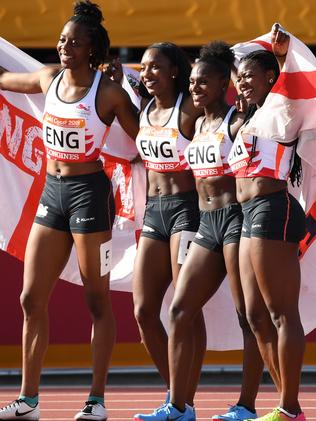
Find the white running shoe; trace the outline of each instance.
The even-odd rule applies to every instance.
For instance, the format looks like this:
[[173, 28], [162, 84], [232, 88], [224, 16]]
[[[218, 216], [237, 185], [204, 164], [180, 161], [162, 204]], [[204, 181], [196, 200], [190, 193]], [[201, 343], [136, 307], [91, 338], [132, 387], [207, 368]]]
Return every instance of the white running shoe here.
[[0, 409], [0, 420], [13, 420], [17, 419], [21, 420], [38, 421], [40, 417], [39, 403], [34, 407], [28, 405], [25, 401], [21, 399], [17, 399], [8, 405]]
[[75, 420], [93, 420], [106, 421], [108, 416], [106, 408], [101, 404], [95, 401], [87, 401], [83, 409], [75, 415]]

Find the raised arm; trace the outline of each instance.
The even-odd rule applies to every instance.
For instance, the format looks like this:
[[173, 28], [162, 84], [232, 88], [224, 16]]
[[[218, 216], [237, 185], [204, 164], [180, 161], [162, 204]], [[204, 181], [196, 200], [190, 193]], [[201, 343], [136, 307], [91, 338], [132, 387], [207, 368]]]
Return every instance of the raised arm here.
[[278, 62], [280, 70], [281, 70], [284, 64], [288, 50], [289, 47], [290, 37], [287, 31], [286, 32], [284, 28], [282, 28], [280, 24], [276, 23], [275, 23], [272, 28], [271, 33], [271, 42], [272, 50]]
[[54, 74], [58, 71], [58, 67], [54, 66], [49, 67], [44, 67], [36, 72], [28, 73], [17, 73], [8, 71], [2, 67], [0, 67], [0, 89], [20, 93], [31, 94], [42, 93], [46, 93], [50, 82]]

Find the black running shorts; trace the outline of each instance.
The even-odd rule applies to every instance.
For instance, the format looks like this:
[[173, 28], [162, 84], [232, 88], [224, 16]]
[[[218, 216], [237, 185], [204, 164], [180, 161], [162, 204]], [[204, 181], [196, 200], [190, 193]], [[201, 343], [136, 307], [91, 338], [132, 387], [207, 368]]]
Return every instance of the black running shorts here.
[[242, 237], [252, 238], [253, 237], [297, 243], [304, 238], [306, 229], [305, 224], [305, 215], [304, 211], [297, 200], [286, 190], [282, 190], [268, 195], [256, 197], [241, 204], [244, 217], [242, 232]]
[[198, 196], [196, 191], [186, 192], [172, 195], [156, 196], [147, 197], [147, 200], [142, 230], [141, 235], [147, 237], [163, 241], [169, 242], [170, 236], [178, 232], [187, 231], [196, 232], [199, 225], [199, 219]]
[[75, 176], [65, 177], [53, 176], [47, 173], [46, 181], [34, 222], [49, 227], [59, 230], [76, 233], [89, 233], [112, 230], [115, 214], [115, 209], [111, 183], [103, 171], [95, 173]]
[[200, 225], [193, 241], [203, 247], [216, 252], [223, 253], [223, 246], [230, 243], [238, 243], [240, 239], [243, 218], [240, 204], [234, 203], [224, 207], [210, 211], [200, 211]]

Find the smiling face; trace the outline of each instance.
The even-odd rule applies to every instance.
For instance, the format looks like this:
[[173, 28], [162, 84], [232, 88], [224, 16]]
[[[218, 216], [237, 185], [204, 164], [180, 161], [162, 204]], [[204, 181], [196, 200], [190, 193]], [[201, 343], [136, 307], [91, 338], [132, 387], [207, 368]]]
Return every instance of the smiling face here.
[[57, 45], [57, 49], [62, 67], [65, 68], [75, 69], [83, 65], [85, 66], [89, 66], [90, 55], [92, 47], [90, 38], [88, 34], [87, 28], [81, 24], [68, 21], [64, 27], [61, 34]]
[[202, 62], [197, 62], [199, 63], [194, 64], [190, 77], [190, 88], [189, 88], [193, 101], [195, 107], [200, 108], [206, 108], [211, 105], [218, 101], [222, 101], [226, 93], [227, 81], [223, 76], [216, 72], [206, 63]]
[[264, 102], [271, 89], [276, 78], [275, 74], [273, 70], [264, 70], [256, 61], [246, 60], [239, 65], [237, 76], [236, 85], [237, 91], [242, 93], [248, 104], [256, 104], [261, 106]]
[[177, 76], [177, 67], [173, 65], [170, 61], [164, 54], [160, 52], [158, 48], [151, 48], [146, 50], [142, 58], [141, 64], [140, 75], [141, 79], [143, 83], [150, 95], [159, 95], [169, 91], [174, 91], [175, 87], [175, 80], [172, 76]]

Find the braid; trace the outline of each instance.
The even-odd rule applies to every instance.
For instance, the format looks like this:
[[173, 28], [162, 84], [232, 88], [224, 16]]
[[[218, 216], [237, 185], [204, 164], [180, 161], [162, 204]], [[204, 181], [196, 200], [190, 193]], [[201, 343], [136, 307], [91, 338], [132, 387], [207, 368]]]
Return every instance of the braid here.
[[297, 153], [296, 148], [297, 150], [297, 141], [294, 148], [293, 165], [289, 176], [291, 184], [294, 188], [295, 182], [297, 186], [301, 186], [300, 185], [302, 181], [302, 168], [301, 159]]
[[92, 68], [96, 68], [105, 63], [108, 55], [110, 44], [110, 40], [106, 29], [102, 26], [103, 16], [101, 11], [98, 5], [93, 3], [89, 0], [85, 0], [79, 1], [74, 5], [74, 15], [68, 20], [75, 23], [86, 25], [92, 44], [92, 54], [90, 58], [90, 64]]
[[[257, 106], [254, 104], [250, 104], [248, 107], [243, 124], [246, 125], [250, 120], [253, 116], [257, 110]], [[251, 153], [250, 158], [247, 164], [247, 171], [255, 155], [256, 149], [257, 140], [257, 136], [253, 136], [253, 140], [251, 149]]]

